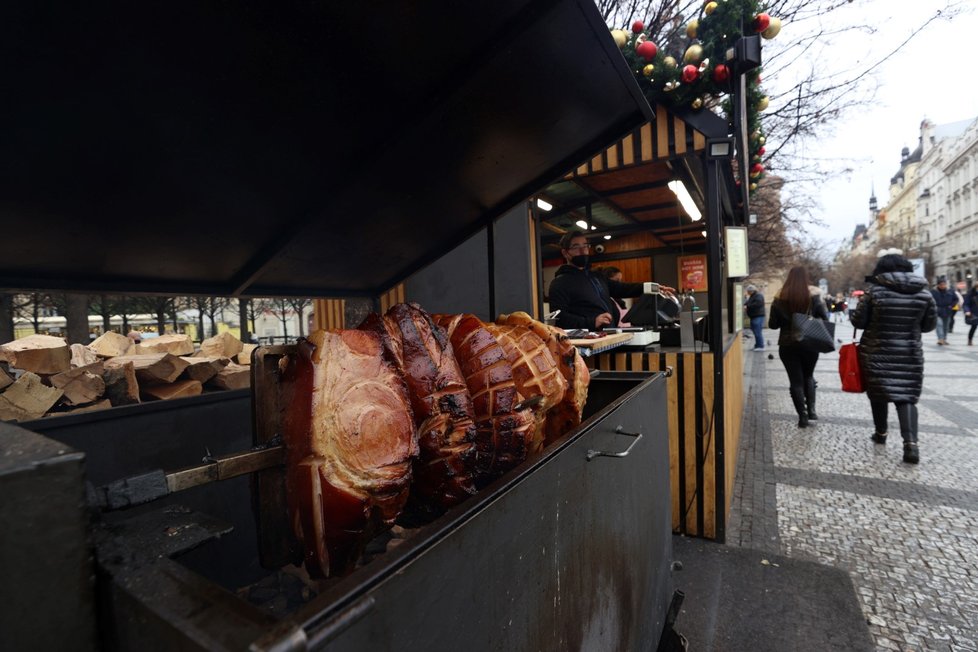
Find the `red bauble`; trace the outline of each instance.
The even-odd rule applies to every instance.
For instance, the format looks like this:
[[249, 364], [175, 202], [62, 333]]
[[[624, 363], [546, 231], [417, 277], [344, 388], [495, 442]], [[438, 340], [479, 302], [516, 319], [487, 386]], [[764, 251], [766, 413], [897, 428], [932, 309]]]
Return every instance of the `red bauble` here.
[[681, 74], [681, 80], [685, 83], [691, 83], [695, 81], [699, 75], [698, 67], [690, 64], [683, 67]]
[[[632, 29], [633, 33], [638, 34], [644, 31], [644, 24], [641, 20], [636, 20], [632, 25]], [[765, 27], [764, 29], [766, 29], [766, 25]]]
[[764, 166], [760, 163], [754, 163], [750, 168], [750, 173], [753, 175], [758, 175], [764, 171]]
[[754, 30], [758, 33], [762, 32], [768, 28], [770, 24], [770, 16], [765, 13], [760, 13], [754, 18], [753, 25]]
[[712, 76], [714, 81], [718, 83], [724, 83], [729, 79], [730, 73], [729, 68], [723, 64], [719, 64], [714, 68]]
[[656, 55], [657, 51], [657, 47], [652, 41], [644, 41], [636, 47], [636, 53], [647, 61], [652, 61]]
[[764, 147], [760, 147], [758, 150], [758, 155], [762, 155], [765, 154], [766, 151]]

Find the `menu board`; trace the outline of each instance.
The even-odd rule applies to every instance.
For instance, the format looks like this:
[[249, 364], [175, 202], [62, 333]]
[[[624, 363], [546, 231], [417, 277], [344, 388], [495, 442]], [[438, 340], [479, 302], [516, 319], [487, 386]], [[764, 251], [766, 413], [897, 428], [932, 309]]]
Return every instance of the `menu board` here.
[[726, 277], [731, 278], [742, 278], [749, 275], [747, 227], [725, 227], [724, 234], [726, 261]]
[[708, 290], [707, 267], [707, 258], [705, 254], [695, 255], [679, 256], [677, 259], [678, 282], [680, 291], [686, 291], [705, 292]]

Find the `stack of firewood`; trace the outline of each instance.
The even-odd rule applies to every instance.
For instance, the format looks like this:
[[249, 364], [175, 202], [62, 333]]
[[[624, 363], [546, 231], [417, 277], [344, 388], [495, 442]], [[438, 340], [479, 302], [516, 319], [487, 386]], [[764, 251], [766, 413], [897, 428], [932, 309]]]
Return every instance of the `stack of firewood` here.
[[250, 363], [255, 344], [245, 344], [227, 332], [203, 341], [198, 351], [187, 335], [171, 334], [135, 343], [127, 337], [110, 331], [88, 345], [74, 344], [69, 346], [63, 338], [43, 335], [32, 335], [0, 346], [0, 373], [0, 420], [27, 421], [49, 415], [84, 412], [137, 403], [198, 395], [207, 390], [240, 389], [250, 387]]

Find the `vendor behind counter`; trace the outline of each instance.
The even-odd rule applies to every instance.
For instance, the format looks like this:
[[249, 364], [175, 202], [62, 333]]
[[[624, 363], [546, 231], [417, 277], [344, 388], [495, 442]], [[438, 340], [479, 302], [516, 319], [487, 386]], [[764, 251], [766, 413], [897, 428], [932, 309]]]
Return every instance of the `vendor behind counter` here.
[[[552, 312], [559, 311], [556, 317], [556, 326], [566, 329], [598, 330], [617, 327], [621, 319], [621, 311], [614, 299], [637, 297], [652, 289], [645, 287], [656, 285], [649, 283], [626, 283], [613, 280], [589, 267], [591, 247], [584, 232], [575, 230], [564, 234], [560, 241], [561, 253], [567, 262], [558, 268], [549, 288], [549, 305]], [[673, 291], [665, 286], [656, 286], [656, 290]]]

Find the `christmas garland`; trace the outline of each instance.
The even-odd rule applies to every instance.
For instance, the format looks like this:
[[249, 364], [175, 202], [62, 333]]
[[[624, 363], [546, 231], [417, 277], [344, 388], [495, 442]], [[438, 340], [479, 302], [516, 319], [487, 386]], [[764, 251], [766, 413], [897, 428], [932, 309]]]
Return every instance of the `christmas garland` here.
[[[728, 95], [732, 92], [733, 74], [726, 62], [726, 54], [741, 36], [760, 33], [764, 39], [773, 39], [781, 29], [781, 20], [765, 13], [757, 0], [711, 0], [703, 5], [699, 14], [687, 23], [686, 31], [689, 41], [680, 62], [676, 57], [661, 51], [651, 39], [642, 21], [634, 21], [630, 31], [613, 29], [612, 34], [651, 105], [662, 104], [670, 108], [679, 107], [700, 110], [708, 106], [721, 105], [728, 119], [732, 122], [732, 106]], [[763, 159], [765, 139], [759, 114], [768, 107], [768, 98], [760, 89], [760, 67], [746, 72], [746, 113], [750, 167], [747, 173], [750, 179], [750, 191], [755, 190], [764, 173]]]

